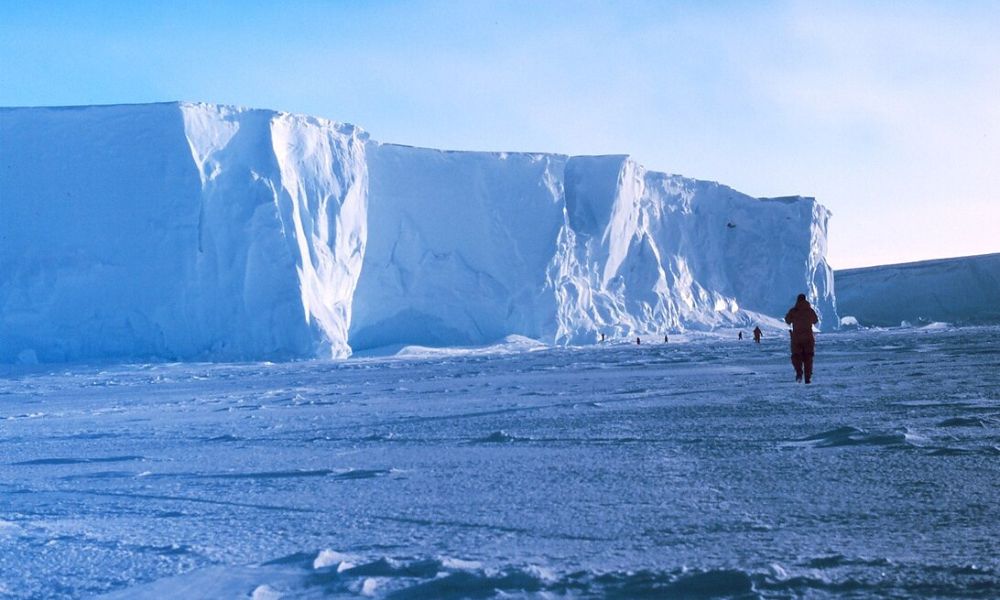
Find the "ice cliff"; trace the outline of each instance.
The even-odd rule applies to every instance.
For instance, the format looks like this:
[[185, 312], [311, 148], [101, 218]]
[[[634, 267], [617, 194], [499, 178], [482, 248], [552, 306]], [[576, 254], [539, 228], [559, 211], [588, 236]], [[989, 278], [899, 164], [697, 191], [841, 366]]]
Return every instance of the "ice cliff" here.
[[914, 325], [935, 322], [963, 324], [1000, 323], [1000, 253], [985, 255], [925, 261], [836, 271], [837, 300], [840, 313], [855, 318], [861, 326], [900, 326], [904, 321]]
[[648, 171], [627, 156], [570, 157], [552, 154], [450, 152], [377, 143], [356, 127], [304, 116], [204, 104], [168, 103], [148, 105], [0, 109], [0, 362], [138, 358], [234, 360], [348, 356], [352, 350], [399, 344], [452, 345], [487, 343], [514, 333], [552, 343], [588, 343], [605, 333], [610, 337], [749, 323], [762, 315], [781, 316], [800, 291], [811, 296], [827, 327], [836, 323], [832, 273], [825, 260], [828, 211], [811, 198], [755, 199], [719, 184]]

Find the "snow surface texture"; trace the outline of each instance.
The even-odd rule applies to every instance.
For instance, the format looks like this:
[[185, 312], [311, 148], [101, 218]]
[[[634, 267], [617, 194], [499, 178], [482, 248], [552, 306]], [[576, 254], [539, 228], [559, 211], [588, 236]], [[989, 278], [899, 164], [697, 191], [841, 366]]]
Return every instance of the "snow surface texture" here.
[[904, 323], [913, 325], [941, 322], [964, 324], [985, 323], [1000, 323], [1000, 253], [994, 254], [835, 271], [838, 310], [850, 322], [851, 317], [861, 326], [899, 326]]
[[385, 598], [996, 598], [1000, 585], [1000, 505], [997, 501], [1000, 442], [1000, 328], [868, 330], [818, 335], [815, 383], [794, 384], [786, 332], [767, 330], [761, 344], [691, 332], [663, 344], [613, 344], [523, 351], [523, 340], [489, 354], [436, 351], [427, 358], [230, 364], [164, 364], [48, 367], [0, 366], [0, 470], [0, 596], [7, 598], [91, 598], [104, 593], [119, 599], [319, 598], [368, 596]]
[[549, 154], [449, 152], [376, 143], [355, 127], [303, 116], [203, 104], [169, 104], [0, 110], [0, 363], [136, 357], [225, 360], [347, 356], [354, 350], [405, 344], [446, 346], [490, 343], [512, 333], [555, 344], [594, 342], [604, 333], [611, 338], [748, 324], [784, 314], [798, 293], [808, 293], [827, 328], [837, 325], [832, 274], [825, 260], [828, 211], [811, 198], [755, 199], [718, 184], [648, 171], [626, 156], [571, 157]]

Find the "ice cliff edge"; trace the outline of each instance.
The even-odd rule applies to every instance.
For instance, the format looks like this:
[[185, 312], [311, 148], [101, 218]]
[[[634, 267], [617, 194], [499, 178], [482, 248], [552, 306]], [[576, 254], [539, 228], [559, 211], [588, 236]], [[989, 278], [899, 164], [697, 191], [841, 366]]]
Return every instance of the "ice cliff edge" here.
[[755, 199], [719, 184], [648, 171], [627, 156], [571, 157], [553, 154], [450, 152], [378, 143], [353, 126], [280, 112], [188, 103], [0, 110], [0, 362], [133, 358], [233, 360], [348, 356], [352, 350], [395, 344], [453, 345], [486, 343], [514, 333], [553, 343], [586, 343], [606, 335], [630, 335], [750, 323], [758, 313], [779, 317], [802, 290], [812, 298], [827, 327], [837, 323], [832, 273], [825, 259], [828, 211], [811, 198]]

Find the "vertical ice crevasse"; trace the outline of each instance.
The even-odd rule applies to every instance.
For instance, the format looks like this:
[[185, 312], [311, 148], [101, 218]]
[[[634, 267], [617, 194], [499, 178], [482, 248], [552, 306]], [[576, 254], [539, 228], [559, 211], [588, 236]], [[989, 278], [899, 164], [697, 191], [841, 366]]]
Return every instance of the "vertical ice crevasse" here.
[[321, 332], [316, 355], [337, 358], [349, 356], [351, 351], [348, 341], [353, 296], [360, 275], [367, 239], [367, 164], [365, 156], [365, 134], [353, 127], [296, 115], [277, 114], [272, 121], [272, 142], [280, 173], [282, 190], [280, 202], [289, 202], [292, 230], [285, 233], [294, 236], [298, 253], [296, 268], [299, 280], [305, 319]]
[[834, 274], [826, 259], [828, 232], [828, 222], [831, 215], [829, 210], [814, 200], [812, 200], [812, 218], [810, 224], [810, 250], [808, 259], [807, 270], [809, 276], [808, 291], [810, 297], [815, 305], [821, 321], [821, 325], [824, 330], [839, 329], [839, 318], [837, 312], [834, 284]]

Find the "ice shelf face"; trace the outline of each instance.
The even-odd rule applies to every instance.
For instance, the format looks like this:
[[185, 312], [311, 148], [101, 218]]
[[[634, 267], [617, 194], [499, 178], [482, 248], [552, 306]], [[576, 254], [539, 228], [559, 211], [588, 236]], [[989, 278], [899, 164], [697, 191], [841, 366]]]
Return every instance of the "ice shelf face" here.
[[935, 260], [836, 271], [835, 276], [839, 292], [838, 305], [843, 316], [855, 318], [860, 326], [898, 326], [902, 324], [923, 325], [934, 322], [944, 322], [956, 324], [977, 324], [1000, 323], [1000, 253]]
[[149, 105], [0, 109], [0, 362], [106, 359], [251, 360], [349, 356], [352, 350], [399, 344], [454, 345], [487, 343], [515, 333], [550, 343], [589, 343], [599, 338], [748, 324], [765, 315], [780, 318], [799, 292], [808, 293], [828, 327], [837, 323], [831, 271], [825, 261], [828, 212], [811, 198], [755, 199], [718, 184], [648, 171], [626, 156], [571, 157], [549, 154], [450, 152], [377, 143], [355, 127], [303, 116], [204, 104], [170, 103]]
[[94, 358], [261, 359], [348, 355], [346, 331], [366, 234], [364, 206], [367, 186], [363, 135], [352, 128], [298, 116], [198, 104], [160, 104], [59, 109], [7, 109], [0, 112], [2, 141], [0, 199], [0, 360], [64, 361]]

